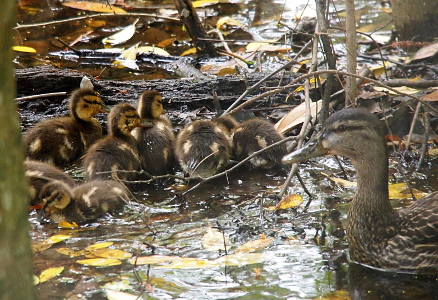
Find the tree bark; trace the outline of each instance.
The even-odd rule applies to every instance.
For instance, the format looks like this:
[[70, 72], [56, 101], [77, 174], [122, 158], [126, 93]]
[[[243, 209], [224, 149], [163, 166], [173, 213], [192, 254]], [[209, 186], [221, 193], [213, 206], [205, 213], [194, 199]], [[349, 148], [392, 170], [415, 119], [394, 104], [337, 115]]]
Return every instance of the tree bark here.
[[420, 42], [421, 41], [431, 41], [438, 36], [438, 0], [391, 0], [391, 4], [397, 33], [401, 40]]
[[32, 275], [33, 267], [31, 257], [28, 216], [27, 208], [28, 202], [28, 184], [24, 175], [23, 164], [24, 155], [22, 150], [20, 129], [16, 111], [17, 107], [14, 100], [15, 94], [15, 85], [13, 69], [12, 35], [12, 29], [15, 24], [15, 8], [16, 2], [12, 0], [2, 0], [0, 14], [0, 120], [2, 120], [2, 127], [0, 131], [0, 173], [0, 300], [15, 299], [35, 299], [33, 279]]

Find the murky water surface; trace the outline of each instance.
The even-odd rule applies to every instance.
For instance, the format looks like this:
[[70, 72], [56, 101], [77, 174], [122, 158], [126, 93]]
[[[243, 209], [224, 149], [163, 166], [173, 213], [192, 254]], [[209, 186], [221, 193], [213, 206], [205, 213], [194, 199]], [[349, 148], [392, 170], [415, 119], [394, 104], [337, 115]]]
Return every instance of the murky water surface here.
[[[225, 177], [203, 184], [186, 195], [172, 189], [173, 181], [158, 185], [135, 185], [132, 189], [135, 199], [121, 215], [101, 219], [91, 224], [81, 225], [79, 229], [62, 229], [53, 224], [38, 224], [35, 211], [30, 213], [32, 239], [35, 246], [55, 235], [68, 235], [67, 239], [35, 252], [35, 271], [37, 275], [50, 268], [65, 267], [59, 275], [37, 285], [39, 299], [106, 299], [106, 290], [117, 290], [129, 294], [112, 299], [137, 299], [135, 295], [145, 299], [436, 299], [438, 289], [435, 278], [421, 278], [382, 273], [347, 264], [344, 226], [348, 204], [355, 190], [335, 185], [320, 172], [340, 172], [337, 165], [332, 158], [322, 158], [300, 166], [300, 172], [314, 198], [309, 198], [295, 179], [287, 192], [303, 195], [304, 203], [293, 209], [272, 211], [268, 209], [279, 201], [276, 196], [285, 180], [285, 174], [250, 170], [244, 166]], [[279, 14], [289, 21], [296, 15], [298, 6], [306, 5], [307, 1], [279, 1], [230, 1], [239, 5], [221, 5], [236, 8], [227, 12], [235, 19], [246, 24], [262, 38], [280, 38], [284, 32], [276, 27]], [[61, 254], [59, 249], [66, 248], [78, 253], [94, 244], [109, 241], [114, 243], [108, 248], [126, 251], [136, 257], [159, 255], [197, 259], [197, 265], [184, 264], [170, 266], [170, 261], [137, 265], [128, 259], [121, 259], [122, 264], [113, 266], [85, 266], [76, 261], [91, 256], [86, 251], [77, 256]], [[209, 226], [217, 230], [230, 240], [227, 251], [210, 251], [203, 246], [202, 240]], [[377, 22], [381, 14], [376, 1], [356, 1], [360, 18], [359, 27]], [[210, 263], [222, 257], [235, 254], [237, 247], [260, 238], [272, 239], [272, 243], [261, 249], [234, 257], [232, 262]], [[21, 38], [30, 45], [54, 51], [59, 49], [49, 42], [52, 37], [50, 32], [41, 32], [37, 37], [31, 29], [21, 33]], [[59, 4], [48, 2], [54, 10], [33, 16], [21, 15], [23, 23], [47, 20], [52, 13], [62, 17], [62, 9]], [[147, 2], [144, 6], [154, 5], [163, 10], [171, 4], [165, 1], [158, 3]], [[220, 14], [219, 6], [204, 9], [206, 14]], [[337, 1], [330, 11], [342, 10], [343, 1]], [[393, 201], [395, 206], [409, 205], [410, 201]], [[26, 62], [26, 54], [16, 58], [20, 65]], [[332, 19], [333, 24], [338, 25], [342, 20]], [[94, 46], [92, 38], [86, 47]], [[179, 49], [168, 50], [178, 55]]]

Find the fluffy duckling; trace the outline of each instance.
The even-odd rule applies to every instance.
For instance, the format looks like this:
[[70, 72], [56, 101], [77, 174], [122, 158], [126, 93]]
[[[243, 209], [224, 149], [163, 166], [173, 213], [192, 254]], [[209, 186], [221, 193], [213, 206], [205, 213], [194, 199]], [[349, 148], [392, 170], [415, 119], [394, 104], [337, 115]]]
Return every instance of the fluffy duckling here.
[[143, 170], [152, 175], [163, 175], [171, 173], [174, 160], [174, 143], [175, 139], [170, 120], [164, 115], [166, 112], [163, 107], [162, 102], [162, 96], [157, 91], [149, 90], [142, 93], [139, 101], [138, 112], [141, 118], [151, 123], [152, 127], [148, 128], [144, 127], [138, 127], [133, 130], [132, 134], [138, 142], [138, 151], [142, 161], [142, 166]]
[[[233, 157], [237, 160], [242, 160], [256, 152], [281, 140], [284, 138], [281, 134], [277, 132], [272, 124], [266, 120], [258, 119], [251, 119], [241, 123], [234, 131], [232, 135], [233, 149]], [[285, 144], [281, 144], [270, 149], [250, 159], [250, 163], [255, 167], [270, 168], [275, 165], [281, 165], [281, 159], [287, 152], [287, 148]]]
[[37, 124], [24, 133], [23, 138], [26, 156], [30, 159], [46, 162], [61, 167], [66, 167], [70, 165], [83, 155], [88, 148], [96, 141], [102, 137], [102, 129], [101, 125], [97, 119], [93, 118], [98, 112], [102, 111], [104, 104], [96, 92], [91, 89], [79, 89], [72, 94], [70, 102], [70, 116], [62, 117], [43, 121]]
[[228, 164], [231, 153], [231, 140], [227, 129], [222, 125], [217, 122], [203, 120], [199, 120], [192, 123], [178, 134], [175, 146], [175, 154], [184, 172], [188, 173], [192, 177], [206, 178], [215, 174], [223, 167]]
[[40, 222], [47, 217], [52, 221], [58, 223], [62, 221], [73, 222], [81, 222], [93, 220], [103, 216], [108, 213], [114, 213], [122, 209], [128, 200], [128, 192], [126, 188], [123, 184], [112, 180], [102, 181], [94, 181], [83, 184], [76, 187], [72, 188], [62, 181], [54, 180], [45, 185], [40, 193], [40, 197], [43, 201], [43, 207], [38, 218]]
[[[89, 181], [99, 179], [103, 180], [111, 178], [126, 180], [135, 180], [138, 176], [133, 172], [117, 172], [118, 170], [131, 171], [141, 171], [141, 160], [138, 154], [137, 142], [131, 132], [135, 127], [142, 126], [151, 126], [151, 124], [146, 122], [142, 122], [141, 118], [134, 107], [125, 103], [120, 103], [113, 107], [108, 117], [109, 136], [99, 141], [92, 146], [86, 154], [83, 163], [86, 172], [86, 176]], [[111, 172], [105, 173], [97, 174], [100, 172]]]
[[43, 162], [30, 160], [24, 160], [25, 174], [29, 180], [30, 184], [30, 197], [31, 195], [30, 204], [33, 206], [41, 204], [42, 202], [39, 196], [41, 189], [49, 182], [54, 180], [58, 180], [63, 182], [72, 189], [76, 185], [75, 181], [67, 174], [60, 169], [52, 165]]

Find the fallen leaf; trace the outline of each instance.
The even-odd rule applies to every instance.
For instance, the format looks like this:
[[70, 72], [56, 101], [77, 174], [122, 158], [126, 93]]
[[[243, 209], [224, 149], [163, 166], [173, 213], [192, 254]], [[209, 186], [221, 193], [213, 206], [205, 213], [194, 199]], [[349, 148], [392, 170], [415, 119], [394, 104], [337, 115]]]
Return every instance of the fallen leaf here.
[[79, 228], [78, 224], [74, 222], [70, 223], [65, 221], [60, 221], [62, 222], [59, 222], [57, 226], [59, 227], [57, 228], [68, 229], [74, 229]]
[[91, 251], [93, 250], [106, 248], [112, 245], [113, 245], [114, 242], [102, 242], [98, 243], [88, 246], [85, 250]]
[[104, 267], [111, 266], [120, 265], [122, 262], [120, 260], [111, 258], [94, 258], [92, 259], [86, 259], [75, 261], [78, 263], [83, 265], [94, 266], [100, 266]]
[[132, 38], [132, 37], [135, 33], [136, 28], [135, 26], [139, 20], [140, 19], [136, 19], [133, 23], [125, 27], [121, 30], [109, 36], [102, 39], [102, 43], [107, 44], [115, 45], [123, 43], [127, 41]]
[[357, 182], [349, 181], [344, 179], [332, 177], [325, 173], [321, 172], [321, 174], [325, 176], [334, 182], [346, 187], [355, 187], [357, 186]]
[[14, 51], [30, 53], [35, 53], [37, 52], [34, 48], [25, 46], [13, 46], [12, 48]]
[[236, 69], [234, 68], [223, 68], [217, 73], [217, 77], [218, 76], [235, 75], [238, 74]]
[[246, 52], [268, 52], [287, 51], [291, 51], [292, 49], [290, 45], [280, 44], [273, 44], [278, 41], [276, 40], [270, 40], [272, 41], [253, 42], [249, 43], [246, 47]]
[[253, 252], [257, 250], [265, 248], [273, 242], [273, 239], [271, 238], [265, 238], [265, 237], [260, 239], [251, 241], [244, 244], [240, 246], [236, 249], [236, 253], [246, 253]]
[[268, 207], [269, 210], [273, 210], [286, 209], [293, 208], [298, 206], [303, 203], [303, 200], [301, 196], [297, 194], [292, 194], [294, 195], [290, 195], [284, 198], [277, 203], [276, 206], [272, 206]]
[[[304, 122], [306, 114], [306, 106], [305, 101], [290, 111], [274, 125], [275, 129], [279, 132], [284, 134], [288, 132], [298, 125]], [[312, 118], [321, 110], [322, 104], [322, 100], [318, 100], [320, 101], [310, 103], [310, 111]]]
[[42, 283], [51, 279], [59, 275], [64, 269], [64, 267], [53, 267], [55, 268], [50, 268], [45, 270], [40, 274], [39, 279], [39, 283]]
[[[391, 88], [399, 92], [407, 94], [415, 94], [421, 91], [416, 89], [415, 89], [405, 86], [401, 86], [403, 87], [395, 87]], [[396, 95], [397, 93], [393, 91], [383, 87], [373, 87], [374, 89], [375, 90], [383, 92], [387, 92], [392, 95]]]
[[77, 251], [67, 248], [59, 248], [55, 249], [58, 253], [72, 257], [76, 257], [78, 256], [85, 255], [86, 253], [86, 251], [82, 250]]
[[418, 199], [427, 195], [428, 194], [414, 188], [410, 189], [409, 189], [408, 185], [404, 182], [402, 183], [398, 183], [389, 185], [389, 198], [392, 199], [407, 199], [412, 198], [412, 192], [416, 199]]
[[134, 264], [140, 265], [151, 264], [157, 264], [167, 262], [174, 262], [183, 261], [196, 260], [196, 258], [185, 257], [173, 256], [153, 255], [149, 256], [148, 256], [133, 258], [128, 260], [129, 263]]
[[106, 258], [126, 259], [132, 257], [132, 254], [128, 252], [116, 249], [96, 249], [98, 250], [94, 250], [90, 251], [96, 256]]
[[433, 92], [424, 96], [423, 99], [425, 101], [438, 101], [438, 91], [434, 91], [436, 92]]
[[120, 8], [106, 4], [85, 1], [81, 1], [77, 2], [74, 1], [70, 2], [62, 2], [62, 5], [65, 6], [72, 8], [96, 12], [113, 13], [126, 13], [126, 11]]
[[435, 56], [438, 52], [438, 43], [433, 43], [435, 44], [428, 45], [418, 50], [412, 58], [412, 61], [424, 59], [429, 58]]
[[223, 31], [226, 31], [230, 29], [230, 27], [244, 27], [244, 25], [236, 20], [232, 18], [227, 16], [228, 17], [223, 17], [218, 20], [215, 27]]
[[138, 47], [138, 53], [152, 53], [163, 56], [170, 56], [170, 54], [166, 51], [163, 49], [159, 47], [151, 46], [141, 46], [143, 47]]
[[212, 229], [210, 225], [208, 222], [207, 232], [202, 238], [202, 246], [206, 249], [210, 251], [226, 250], [225, 249], [225, 245], [229, 244], [228, 238], [221, 232], [213, 228]]

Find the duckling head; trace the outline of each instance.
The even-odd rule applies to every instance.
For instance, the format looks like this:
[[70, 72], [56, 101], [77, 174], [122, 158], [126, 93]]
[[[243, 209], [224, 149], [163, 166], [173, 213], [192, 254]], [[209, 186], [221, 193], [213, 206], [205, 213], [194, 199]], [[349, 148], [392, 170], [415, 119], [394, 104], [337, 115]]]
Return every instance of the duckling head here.
[[68, 185], [61, 181], [57, 180], [54, 180], [47, 183], [42, 189], [40, 193], [40, 198], [43, 202], [43, 206], [40, 213], [38, 217], [38, 221], [41, 222], [46, 218], [49, 218], [51, 215], [60, 213], [63, 210], [72, 202], [73, 196], [72, 192]]
[[95, 115], [100, 112], [108, 112], [102, 100], [99, 96], [98, 93], [91, 89], [79, 89], [72, 94], [70, 103], [70, 107], [71, 115], [76, 119], [88, 121]]
[[142, 121], [139, 114], [134, 107], [128, 104], [124, 103], [119, 103], [111, 109], [108, 119], [109, 126], [109, 130], [111, 135], [116, 135], [120, 133], [124, 135], [130, 135], [130, 132], [136, 127], [152, 127], [152, 124], [146, 121]]
[[143, 92], [140, 97], [138, 111], [141, 117], [142, 118], [151, 119], [155, 119], [160, 117], [161, 115], [166, 113], [166, 110], [164, 110], [162, 102], [162, 97], [160, 93], [156, 91], [152, 90], [148, 90]]

